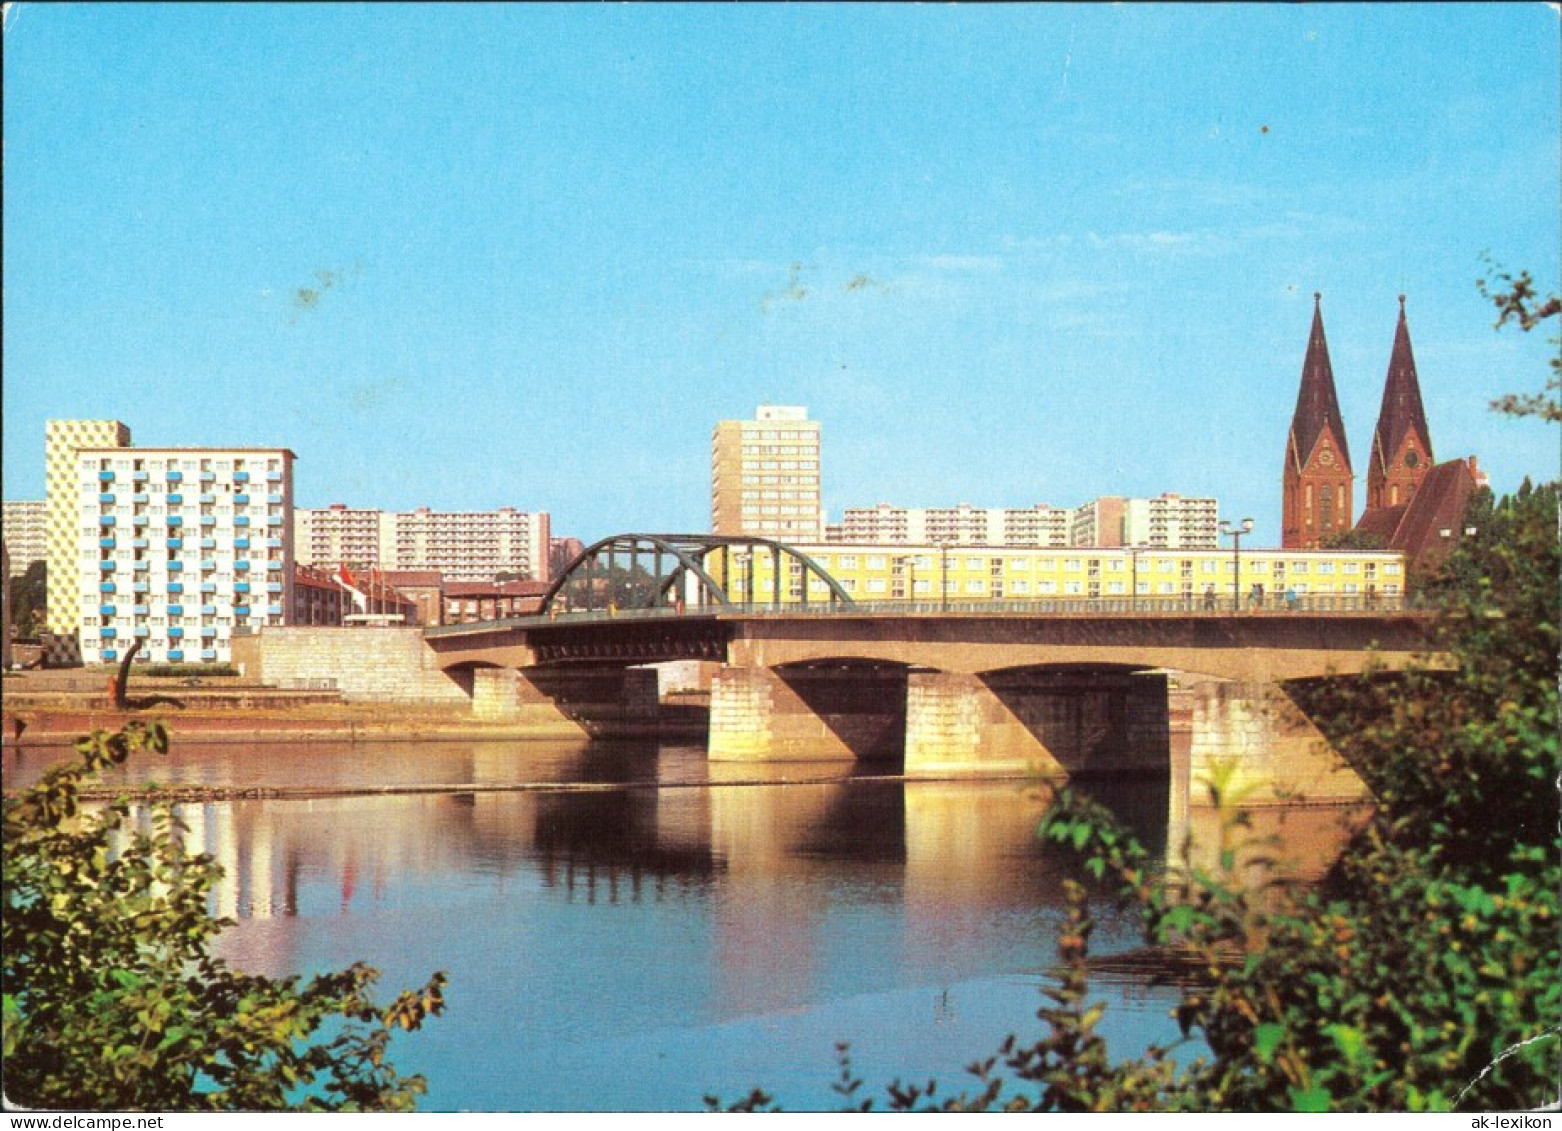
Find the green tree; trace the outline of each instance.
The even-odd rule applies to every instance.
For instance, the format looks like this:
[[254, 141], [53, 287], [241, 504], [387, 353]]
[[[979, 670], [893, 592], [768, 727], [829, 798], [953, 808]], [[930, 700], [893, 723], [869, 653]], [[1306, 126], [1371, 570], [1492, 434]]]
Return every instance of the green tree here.
[[210, 953], [211, 942], [231, 922], [210, 916], [207, 898], [222, 869], [211, 857], [186, 850], [183, 828], [167, 806], [154, 809], [150, 832], [135, 831], [123, 800], [93, 813], [82, 809], [81, 784], [134, 754], [167, 752], [167, 734], [160, 724], [133, 721], [118, 733], [97, 732], [75, 744], [82, 761], [50, 769], [38, 784], [4, 801], [3, 930], [4, 1087], [8, 1101], [30, 1107], [96, 1110], [410, 1110], [426, 1086], [420, 1077], [400, 1077], [385, 1058], [393, 1030], [414, 1029], [443, 1010], [443, 974], [381, 1008], [370, 997], [378, 973], [362, 964], [309, 979], [256, 977], [233, 970]]
[[[1499, 329], [1512, 322], [1526, 332], [1536, 329], [1549, 319], [1562, 316], [1562, 298], [1555, 294], [1541, 294], [1528, 271], [1523, 271], [1515, 276], [1486, 257], [1487, 273], [1476, 282], [1479, 292], [1496, 306], [1499, 315], [1494, 325]], [[1562, 353], [1554, 352], [1550, 362], [1551, 373], [1541, 394], [1511, 394], [1493, 402], [1493, 408], [1510, 415], [1539, 417], [1550, 422], [1562, 422]]]
[[1352, 529], [1331, 535], [1322, 541], [1321, 548], [1331, 550], [1358, 550], [1371, 551], [1384, 549], [1386, 544], [1384, 537], [1372, 532]]
[[28, 640], [35, 639], [40, 617], [46, 606], [46, 563], [40, 559], [28, 564], [24, 572], [9, 580], [10, 592], [9, 607], [11, 611], [12, 623], [16, 628], [18, 638]]

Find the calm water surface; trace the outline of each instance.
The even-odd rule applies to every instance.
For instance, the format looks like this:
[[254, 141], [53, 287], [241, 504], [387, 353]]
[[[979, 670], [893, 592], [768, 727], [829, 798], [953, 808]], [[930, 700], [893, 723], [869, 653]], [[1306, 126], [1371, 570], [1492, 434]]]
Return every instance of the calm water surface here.
[[[227, 866], [216, 910], [238, 920], [221, 949], [235, 966], [268, 974], [320, 972], [363, 960], [383, 970], [383, 998], [446, 970], [448, 1013], [396, 1045], [397, 1068], [429, 1078], [423, 1110], [698, 1110], [711, 1092], [733, 1101], [760, 1085], [794, 1111], [833, 1107], [834, 1043], [851, 1041], [855, 1070], [878, 1088], [897, 1077], [963, 1086], [962, 1066], [993, 1051], [1008, 1032], [1038, 1037], [1041, 975], [1053, 964], [1067, 859], [1034, 838], [1046, 798], [1029, 784], [880, 781], [850, 765], [710, 766], [701, 747], [662, 744], [475, 742], [340, 745], [206, 745], [177, 742], [167, 759], [144, 759], [117, 772], [122, 782], [339, 788], [451, 785], [451, 792], [242, 801], [180, 806], [193, 838]], [[1172, 991], [1103, 979], [1098, 996], [1111, 1004], [1103, 1031], [1124, 1055], [1174, 1037]], [[1091, 788], [1158, 851], [1168, 842], [1166, 784], [1110, 780]], [[1273, 813], [1287, 840], [1326, 860], [1344, 839], [1338, 810]], [[1092, 952], [1105, 955], [1137, 946], [1137, 921], [1101, 905]], [[24, 785], [63, 750], [5, 752], [7, 786]], [[539, 787], [522, 793], [483, 790], [522, 783]]]

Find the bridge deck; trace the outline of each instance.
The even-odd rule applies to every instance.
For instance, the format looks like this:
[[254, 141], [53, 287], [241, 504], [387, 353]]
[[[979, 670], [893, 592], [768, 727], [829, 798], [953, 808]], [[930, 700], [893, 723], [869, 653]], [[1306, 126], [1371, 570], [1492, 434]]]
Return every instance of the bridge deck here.
[[985, 602], [951, 601], [912, 602], [898, 601], [839, 603], [734, 604], [683, 610], [672, 608], [582, 610], [426, 627], [423, 634], [432, 638], [488, 633], [498, 630], [649, 620], [709, 621], [722, 619], [871, 617], [881, 619], [995, 618], [1012, 619], [1063, 619], [1089, 617], [1180, 619], [1187, 618], [1278, 617], [1293, 618], [1353, 616], [1368, 619], [1403, 613], [1420, 620], [1430, 617], [1430, 611], [1398, 598], [1332, 595], [1302, 597], [1291, 603], [1271, 596], [1259, 605], [1246, 604], [1235, 610], [1229, 597], [1211, 607], [1203, 599], [1163, 598], [1053, 599]]

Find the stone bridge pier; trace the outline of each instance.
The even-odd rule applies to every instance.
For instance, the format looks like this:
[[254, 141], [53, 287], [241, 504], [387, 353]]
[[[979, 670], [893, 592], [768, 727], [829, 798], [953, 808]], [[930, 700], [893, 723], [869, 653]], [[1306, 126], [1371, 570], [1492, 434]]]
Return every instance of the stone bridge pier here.
[[1365, 799], [1366, 787], [1277, 683], [1226, 679], [1176, 671], [1036, 669], [974, 674], [866, 665], [788, 667], [725, 667], [713, 680], [708, 753], [712, 761], [887, 761], [911, 777], [1030, 774], [1050, 779], [1124, 773], [1165, 775], [1169, 783], [1174, 825], [1211, 797], [1204, 782], [1221, 781], [1229, 799], [1248, 806], [1291, 802], [1340, 803]]
[[1370, 795], [1363, 780], [1353, 771], [1279, 684], [1269, 682], [1222, 680], [1179, 672], [1170, 679], [1168, 698], [1170, 721], [1173, 798], [1188, 797], [1195, 806], [1213, 801], [1205, 782], [1221, 782], [1227, 800], [1246, 805], [1293, 803], [1336, 804], [1366, 800]]
[[655, 723], [658, 718], [658, 674], [647, 668], [601, 668], [589, 667], [533, 668], [523, 671], [508, 667], [480, 667], [472, 670], [472, 714], [478, 719], [518, 723], [542, 732], [588, 734], [601, 725], [619, 723]]
[[978, 675], [940, 672], [913, 672], [909, 680], [904, 770], [911, 777], [967, 773], [1031, 773], [1052, 779], [1079, 774], [1150, 771], [1165, 773], [1169, 761], [1165, 676], [1117, 671], [1021, 670]]
[[907, 708], [907, 677], [904, 667], [846, 664], [773, 668], [729, 666], [718, 669], [712, 681], [708, 756], [715, 761], [898, 761], [901, 756]]

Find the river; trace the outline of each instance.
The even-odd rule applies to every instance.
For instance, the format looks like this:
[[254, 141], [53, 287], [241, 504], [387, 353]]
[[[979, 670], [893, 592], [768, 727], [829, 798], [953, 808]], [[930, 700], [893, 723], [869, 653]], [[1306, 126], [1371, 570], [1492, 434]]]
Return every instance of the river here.
[[[166, 759], [144, 758], [116, 772], [116, 781], [289, 791], [287, 796], [180, 805], [192, 838], [227, 867], [213, 909], [238, 921], [219, 942], [233, 966], [267, 975], [319, 972], [363, 960], [383, 971], [383, 999], [441, 969], [449, 974], [446, 1014], [393, 1045], [396, 1067], [429, 1078], [421, 1110], [698, 1111], [709, 1093], [731, 1102], [762, 1086], [791, 1111], [837, 1106], [835, 1043], [850, 1042], [854, 1068], [880, 1098], [890, 1080], [940, 1080], [940, 1094], [968, 1084], [962, 1068], [1014, 1032], [1035, 1040], [1044, 974], [1053, 963], [1068, 857], [1034, 836], [1047, 796], [1035, 782], [907, 782], [848, 764], [711, 765], [700, 746], [617, 742], [441, 742], [358, 744], [202, 744], [177, 741]], [[1173, 990], [1103, 975], [1096, 996], [1109, 1003], [1103, 1030], [1115, 1055], [1174, 1039]], [[1261, 831], [1280, 832], [1306, 878], [1339, 851], [1346, 834], [1343, 810], [1292, 808], [1261, 813]], [[1167, 830], [1167, 783], [1105, 779], [1087, 787], [1157, 852], [1191, 830]], [[1139, 945], [1136, 918], [1099, 902], [1092, 954], [1122, 953]], [[65, 750], [27, 747], [3, 755], [7, 788], [24, 785]], [[335, 792], [389, 787], [413, 792], [363, 794]]]

